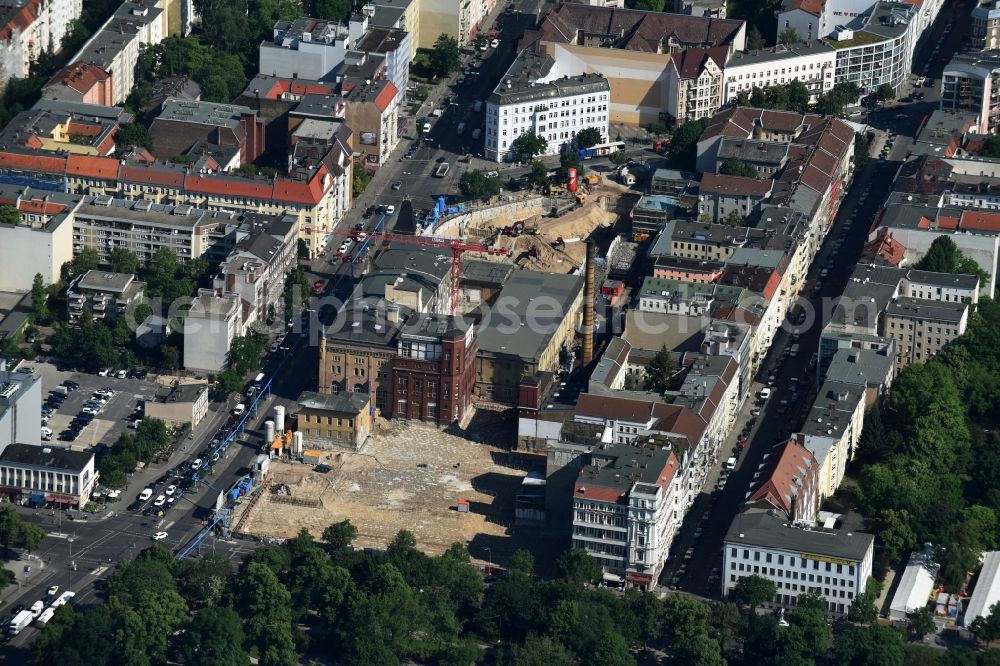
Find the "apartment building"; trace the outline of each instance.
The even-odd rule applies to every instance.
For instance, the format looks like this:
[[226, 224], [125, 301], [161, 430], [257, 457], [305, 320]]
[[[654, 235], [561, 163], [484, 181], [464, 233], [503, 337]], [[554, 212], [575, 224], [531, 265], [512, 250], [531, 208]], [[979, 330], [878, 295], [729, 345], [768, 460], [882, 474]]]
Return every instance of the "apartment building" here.
[[217, 373], [225, 369], [228, 362], [228, 353], [233, 339], [245, 333], [241, 316], [242, 308], [239, 296], [235, 294], [216, 295], [212, 290], [199, 290], [198, 295], [192, 300], [182, 328], [184, 339], [184, 367], [189, 370]]
[[156, 418], [176, 427], [187, 425], [192, 429], [196, 428], [208, 413], [209, 401], [209, 389], [207, 383], [193, 384], [183, 384], [177, 383], [172, 386], [163, 387], [157, 390], [153, 399], [144, 401], [144, 417], [149, 418]]
[[650, 446], [616, 446], [592, 451], [590, 464], [581, 469], [573, 490], [572, 544], [574, 548], [584, 548], [601, 566], [608, 582], [649, 590], [656, 583], [675, 535], [680, 526], [684, 510], [682, 480], [677, 456], [670, 449]]
[[828, 379], [820, 388], [806, 421], [794, 438], [812, 454], [818, 464], [817, 489], [820, 503], [834, 494], [842, 481], [848, 463], [853, 459], [862, 430], [865, 410], [867, 406], [865, 388], [857, 384], [838, 382]]
[[963, 334], [967, 328], [970, 306], [966, 303], [944, 302], [902, 297], [893, 300], [886, 308], [883, 326], [885, 335], [896, 340], [897, 353], [895, 358], [897, 371], [913, 362], [925, 362], [938, 353], [948, 344]]
[[666, 72], [668, 79], [666, 112], [675, 123], [682, 124], [687, 121], [710, 117], [716, 113], [724, 101], [724, 78], [723, 71], [729, 51], [725, 45], [711, 48], [690, 48], [682, 50], [670, 59]]
[[77, 323], [84, 309], [89, 310], [95, 319], [104, 320], [111, 324], [144, 300], [144, 283], [137, 280], [133, 274], [107, 272], [98, 270], [92, 270], [74, 279], [67, 290], [67, 313], [70, 324]]
[[[610, 90], [609, 118], [611, 122], [632, 125], [662, 122], [669, 117], [670, 99], [679, 100], [677, 90], [671, 90], [668, 70], [673, 62], [685, 48], [708, 49], [725, 46], [730, 54], [745, 49], [746, 28], [743, 21], [595, 6], [578, 3], [559, 3], [542, 18], [533, 50], [554, 58], [559, 76], [583, 73], [600, 74], [608, 78]], [[721, 82], [718, 92], [713, 94], [711, 84], [707, 81], [704, 90], [699, 83], [694, 101], [722, 97]]]
[[420, 48], [433, 48], [434, 43], [439, 35], [446, 34], [456, 39], [460, 46], [468, 46], [475, 37], [483, 21], [492, 10], [495, 4], [495, 0], [419, 0]]
[[704, 283], [710, 283], [715, 282], [721, 277], [724, 263], [720, 262], [685, 258], [668, 255], [655, 256], [652, 271], [652, 277], [673, 279], [685, 282]]
[[366, 164], [376, 167], [386, 163], [389, 159], [399, 140], [398, 124], [399, 107], [402, 97], [396, 86], [389, 80], [356, 79], [352, 81], [344, 81], [341, 90], [342, 98], [346, 102], [345, 119], [354, 132], [355, 142], [355, 150], [361, 154]]
[[121, 104], [134, 88], [136, 67], [142, 55], [142, 45], [158, 45], [165, 36], [165, 14], [159, 3], [148, 0], [127, 0], [71, 59], [71, 63], [82, 63], [96, 66], [109, 74], [111, 81], [111, 98], [113, 105]]
[[264, 75], [285, 78], [299, 78], [317, 80], [326, 78], [342, 63], [349, 46], [349, 28], [337, 22], [301, 17], [291, 21], [278, 21], [274, 26], [272, 40], [261, 42], [259, 49], [259, 72]]
[[525, 50], [521, 52], [486, 101], [485, 142], [485, 157], [496, 162], [510, 161], [516, 157], [512, 149], [515, 138], [530, 130], [547, 140], [546, 149], [543, 154], [553, 155], [573, 146], [574, 136], [586, 127], [599, 129], [603, 140], [608, 138], [608, 109], [610, 90], [607, 79], [594, 73], [556, 79], [552, 78], [554, 61], [551, 57]]
[[[973, 114], [976, 119], [975, 131], [982, 134], [995, 133], [1000, 127], [1000, 51], [993, 50], [956, 53], [942, 71], [940, 109], [944, 111], [958, 111]], [[1000, 9], [996, 9], [997, 15], [1000, 22]]]
[[741, 578], [756, 574], [773, 582], [778, 590], [770, 605], [777, 607], [794, 607], [800, 595], [807, 592], [818, 594], [826, 600], [829, 614], [842, 615], [846, 613], [855, 597], [863, 593], [872, 569], [874, 536], [865, 533], [819, 527], [795, 526], [777, 512], [751, 509], [736, 515], [723, 541], [723, 567], [721, 579], [721, 593], [727, 597]]
[[765, 240], [765, 234], [761, 231], [747, 227], [736, 227], [719, 224], [710, 224], [688, 220], [672, 220], [666, 224], [650, 252], [693, 260], [724, 263], [739, 247], [760, 243]]
[[61, 278], [61, 266], [73, 258], [72, 238], [73, 234], [72, 218], [65, 212], [77, 206], [82, 197], [6, 185], [0, 185], [0, 204], [17, 207], [21, 214], [21, 225], [0, 225], [0, 264], [5, 268], [0, 273], [0, 291], [11, 291], [24, 292], [30, 291], [35, 274], [41, 274], [44, 284], [56, 284]]
[[0, 89], [4, 88], [11, 77], [28, 78], [32, 64], [43, 54], [55, 54], [61, 51], [63, 39], [70, 28], [70, 24], [82, 15], [82, 0], [6, 0], [0, 7]]
[[13, 443], [0, 450], [0, 494], [6, 495], [10, 502], [29, 503], [35, 506], [54, 505], [83, 508], [88, 504], [100, 474], [95, 469], [95, 458], [94, 453], [19, 443]]
[[788, 45], [782, 44], [756, 51], [733, 53], [725, 64], [723, 104], [731, 104], [741, 92], [750, 93], [754, 87], [763, 89], [774, 86], [787, 84], [796, 79], [809, 89], [811, 101], [815, 102], [818, 96], [832, 90], [834, 83], [836, 59], [836, 50], [824, 41], [815, 40]]
[[93, 63], [75, 62], [64, 67], [43, 87], [42, 94], [45, 98], [97, 105], [112, 106], [113, 94], [113, 87], [110, 74]]
[[[366, 13], [360, 17], [364, 27], [364, 32], [354, 45], [353, 52], [370, 56], [382, 56], [385, 62], [385, 76], [399, 91], [405, 91], [409, 83], [409, 70], [412, 59], [411, 50], [413, 38], [412, 34], [404, 29], [395, 29], [374, 26]], [[365, 5], [373, 11], [374, 5]], [[346, 60], [350, 62], [350, 55]]]
[[1000, 4], [995, 0], [982, 0], [977, 1], [971, 13], [971, 38], [968, 46], [974, 51], [992, 50], [1000, 48]]
[[277, 217], [246, 214], [233, 234], [234, 248], [221, 264], [213, 286], [219, 292], [238, 294], [241, 302], [243, 325], [270, 325], [277, 320], [283, 321], [285, 277], [297, 264], [297, 220], [291, 216]]
[[789, 523], [815, 523], [819, 506], [819, 467], [812, 453], [797, 440], [793, 438], [782, 444], [775, 445], [765, 456], [761, 469], [747, 499], [747, 506], [775, 510], [781, 513]]
[[108, 156], [116, 150], [115, 137], [121, 124], [117, 119], [86, 114], [83, 110], [49, 109], [36, 107], [19, 113], [0, 133], [0, 145], [79, 155]]
[[[700, 317], [709, 314], [716, 299], [716, 285], [712, 283], [691, 283], [669, 278], [646, 277], [643, 281], [638, 293], [638, 310], [644, 312], [663, 312]], [[721, 293], [719, 298], [726, 298]]]
[[410, 35], [409, 46], [409, 57], [412, 62], [418, 48], [433, 48], [433, 44], [439, 35], [425, 35], [421, 29], [420, 20], [420, 0], [373, 0], [372, 4], [374, 11], [371, 15], [370, 22], [371, 26], [403, 30], [407, 31]]
[[760, 179], [707, 173], [702, 176], [698, 207], [699, 215], [709, 215], [715, 223], [721, 223], [731, 215], [736, 214], [743, 220], [759, 213], [762, 205], [770, 195], [774, 182], [768, 178]]
[[297, 414], [297, 431], [302, 433], [304, 446], [320, 449], [342, 448], [355, 451], [361, 448], [373, 431], [373, 412], [370, 395], [366, 393], [348, 393], [328, 394], [312, 392], [303, 392], [298, 399], [299, 410]]
[[0, 374], [0, 453], [12, 444], [19, 443], [41, 446], [40, 424], [42, 400], [42, 382], [40, 376], [23, 370], [12, 372], [2, 370]]

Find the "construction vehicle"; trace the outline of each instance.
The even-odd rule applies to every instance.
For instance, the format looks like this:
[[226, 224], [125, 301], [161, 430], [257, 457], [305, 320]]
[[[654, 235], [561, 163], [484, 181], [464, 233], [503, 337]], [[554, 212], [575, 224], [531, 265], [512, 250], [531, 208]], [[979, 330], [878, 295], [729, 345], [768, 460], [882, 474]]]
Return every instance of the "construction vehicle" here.
[[669, 139], [656, 139], [653, 144], [653, 150], [658, 153], [662, 153], [669, 150], [671, 143]]
[[583, 177], [583, 183], [588, 186], [597, 186], [600, 182], [600, 176], [596, 174], [589, 174]]
[[564, 186], [552, 183], [548, 183], [545, 188], [546, 194], [551, 195], [561, 194], [566, 191]]
[[559, 236], [555, 241], [551, 242], [551, 247], [554, 249], [565, 249], [566, 244], [562, 236]]
[[450, 168], [449, 162], [443, 162], [439, 164], [434, 173], [434, 177], [442, 178], [447, 175]]
[[583, 205], [585, 203], [586, 199], [586, 195], [583, 193], [577, 193], [575, 196], [576, 203], [579, 205]]
[[523, 221], [518, 221], [511, 225], [504, 226], [501, 230], [502, 235], [512, 237], [519, 237], [524, 231], [524, 225]]

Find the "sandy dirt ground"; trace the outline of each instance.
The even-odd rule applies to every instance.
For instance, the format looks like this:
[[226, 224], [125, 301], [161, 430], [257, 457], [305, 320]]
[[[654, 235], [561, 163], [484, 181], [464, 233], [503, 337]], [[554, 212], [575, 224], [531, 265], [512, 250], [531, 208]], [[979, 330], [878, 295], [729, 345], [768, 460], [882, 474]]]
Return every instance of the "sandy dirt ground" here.
[[[269, 486], [243, 522], [241, 530], [249, 536], [289, 538], [305, 526], [316, 538], [332, 523], [349, 518], [358, 531], [355, 547], [383, 549], [404, 527], [414, 533], [420, 548], [431, 555], [442, 552], [457, 541], [470, 545], [477, 540], [503, 539], [513, 521], [514, 495], [525, 473], [505, 450], [453, 435], [428, 425], [391, 422], [358, 452], [327, 453], [324, 461], [334, 469], [326, 474], [315, 472], [309, 464], [272, 462]], [[314, 506], [299, 506], [276, 500], [273, 491], [280, 483], [287, 486], [291, 496]], [[469, 500], [471, 510], [467, 513], [456, 511], [459, 498]]]

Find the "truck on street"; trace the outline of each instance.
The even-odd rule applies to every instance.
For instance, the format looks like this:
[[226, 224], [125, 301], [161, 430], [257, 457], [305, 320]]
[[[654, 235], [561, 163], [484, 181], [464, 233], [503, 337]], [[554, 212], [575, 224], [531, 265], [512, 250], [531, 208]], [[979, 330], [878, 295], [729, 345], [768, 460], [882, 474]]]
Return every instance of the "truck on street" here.
[[11, 619], [6, 628], [8, 634], [13, 635], [18, 635], [21, 631], [29, 626], [34, 619], [34, 616], [31, 610], [24, 610], [19, 612]]
[[450, 168], [449, 163], [443, 162], [439, 164], [434, 173], [434, 177], [442, 178], [446, 176]]

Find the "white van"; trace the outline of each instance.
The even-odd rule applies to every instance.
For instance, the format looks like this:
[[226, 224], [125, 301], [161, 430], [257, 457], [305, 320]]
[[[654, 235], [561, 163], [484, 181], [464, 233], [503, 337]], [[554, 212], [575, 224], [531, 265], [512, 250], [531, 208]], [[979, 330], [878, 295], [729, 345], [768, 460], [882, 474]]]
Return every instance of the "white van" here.
[[244, 413], [246, 408], [244, 403], [240, 403], [235, 406], [232, 412], [234, 416], [239, 416]]
[[735, 468], [737, 460], [735, 457], [731, 457], [726, 461], [725, 468], [726, 471], [733, 471]]
[[767, 400], [771, 394], [771, 388], [763, 388], [758, 394], [761, 400]]
[[146, 488], [141, 492], [139, 496], [139, 500], [144, 502], [149, 500], [152, 497], [153, 491], [151, 488]]

